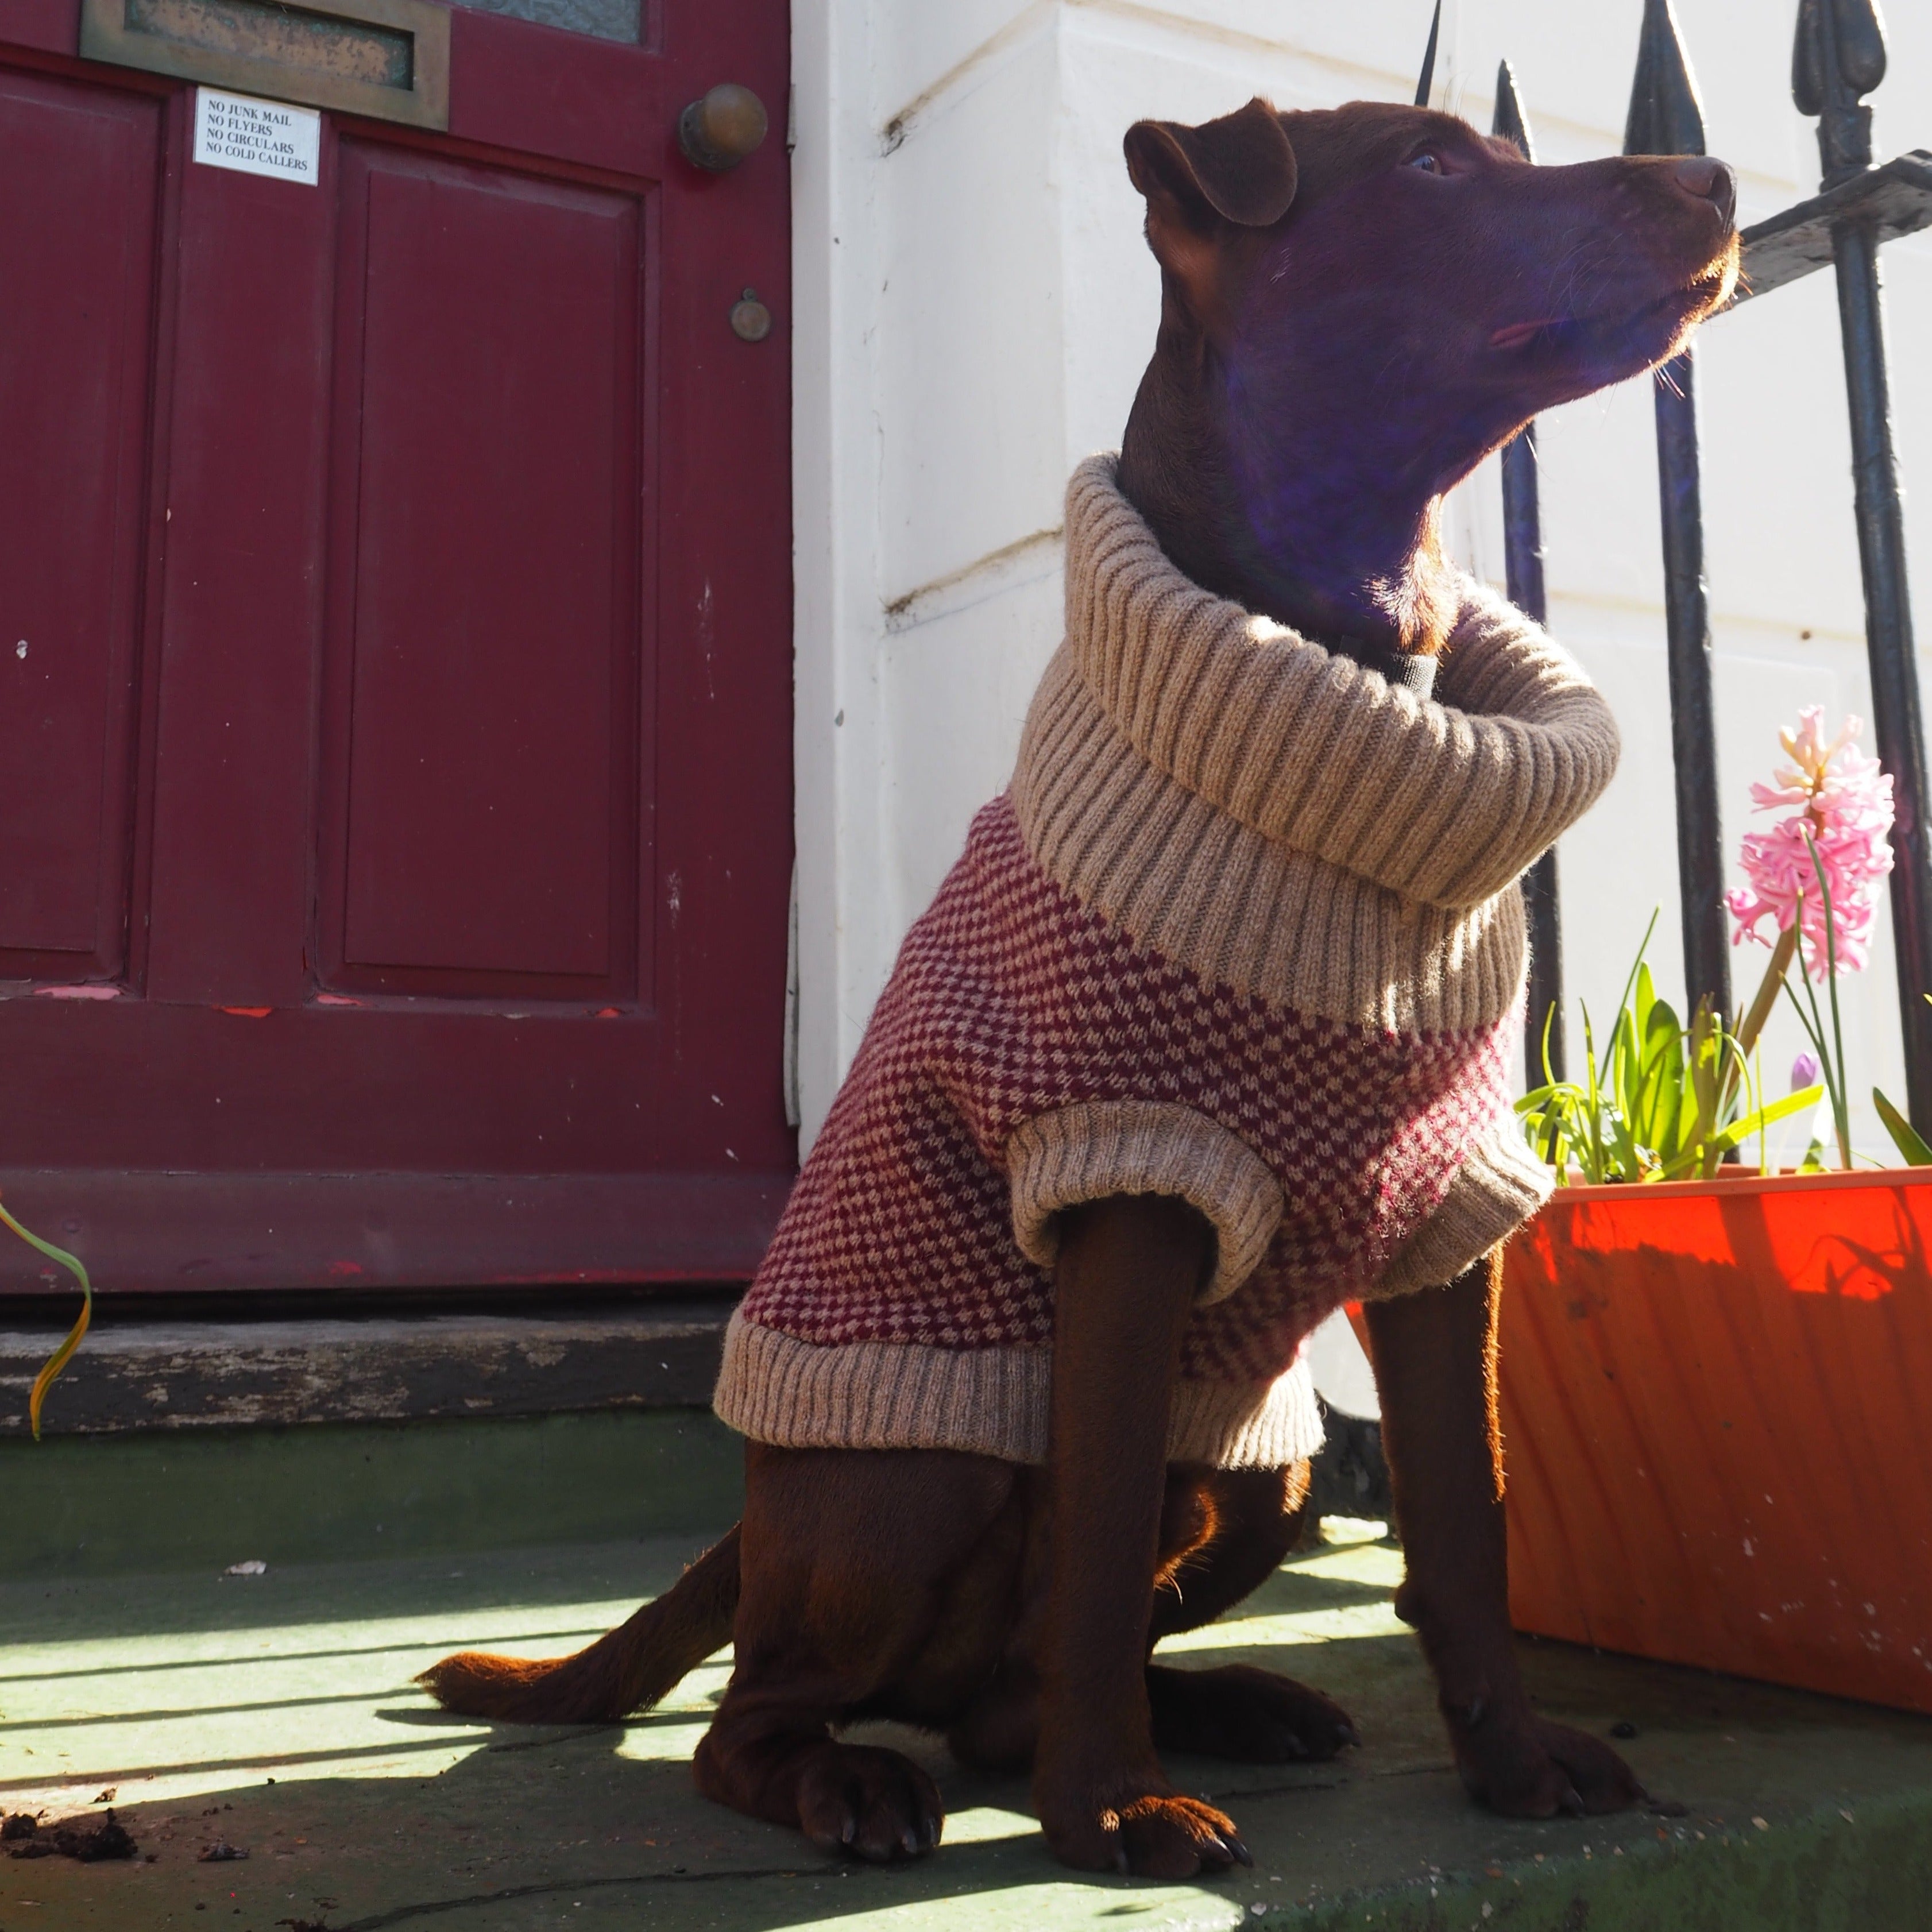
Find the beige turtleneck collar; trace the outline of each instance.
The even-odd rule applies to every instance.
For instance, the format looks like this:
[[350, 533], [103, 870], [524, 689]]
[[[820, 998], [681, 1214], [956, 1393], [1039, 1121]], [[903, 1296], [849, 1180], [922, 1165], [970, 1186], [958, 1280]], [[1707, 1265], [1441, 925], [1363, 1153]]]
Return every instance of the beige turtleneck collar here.
[[1518, 875], [1598, 797], [1614, 771], [1619, 747], [1610, 710], [1569, 655], [1504, 601], [1470, 583], [1432, 698], [1424, 700], [1265, 618], [1204, 592], [1175, 568], [1117, 484], [1115, 458], [1098, 455], [1075, 471], [1066, 496], [1066, 642], [1048, 668], [1030, 713], [1012, 790], [1029, 846], [1058, 880], [1137, 938], [1208, 978], [1311, 1013], [1402, 1030], [1494, 1024], [1516, 998], [1526, 958]]

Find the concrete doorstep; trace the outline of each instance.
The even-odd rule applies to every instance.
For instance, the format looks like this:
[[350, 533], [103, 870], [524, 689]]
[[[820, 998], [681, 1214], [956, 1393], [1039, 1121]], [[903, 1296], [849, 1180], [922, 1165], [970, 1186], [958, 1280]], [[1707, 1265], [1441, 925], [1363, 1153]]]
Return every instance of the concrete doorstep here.
[[[904, 1869], [856, 1868], [696, 1797], [687, 1762], [728, 1672], [728, 1653], [710, 1660], [658, 1709], [621, 1726], [537, 1732], [448, 1719], [410, 1680], [449, 1648], [477, 1646], [548, 1655], [577, 1647], [668, 1583], [734, 1511], [736, 1445], [704, 1417], [674, 1411], [488, 1422], [207, 1431], [0, 1448], [8, 1529], [38, 1517], [95, 1539], [91, 1554], [47, 1533], [0, 1588], [0, 1808], [92, 1823], [112, 1810], [135, 1841], [128, 1862], [0, 1858], [0, 1932], [146, 1932], [160, 1927], [254, 1932], [623, 1927], [938, 1926], [1385, 1928], [1921, 1928], [1932, 1892], [1932, 1720], [1546, 1643], [1522, 1647], [1529, 1685], [1548, 1715], [1618, 1738], [1641, 1778], [1688, 1813], [1533, 1823], [1496, 1820], [1468, 1802], [1453, 1772], [1417, 1647], [1390, 1608], [1402, 1558], [1373, 1525], [1335, 1523], [1227, 1621], [1162, 1647], [1184, 1665], [1248, 1661], [1306, 1678], [1348, 1705], [1366, 1742], [1328, 1766], [1252, 1767], [1177, 1759], [1170, 1770], [1236, 1816], [1257, 1858], [1253, 1871], [1184, 1886], [1078, 1877], [1051, 1860], [1029, 1814], [1024, 1781], [968, 1776], [930, 1738], [878, 1731], [928, 1763], [949, 1802], [946, 1840], [934, 1858]], [[151, 1526], [113, 1540], [114, 1496]], [[304, 1541], [304, 1512], [316, 1513], [320, 1553]]]
[[[234, 1426], [546, 1414], [708, 1404], [733, 1297], [664, 1298], [564, 1315], [467, 1311], [340, 1318], [158, 1319], [104, 1298], [85, 1343], [50, 1391], [43, 1414], [44, 1433], [58, 1436]], [[0, 1327], [0, 1435], [26, 1430], [31, 1386], [66, 1330], [37, 1324]]]

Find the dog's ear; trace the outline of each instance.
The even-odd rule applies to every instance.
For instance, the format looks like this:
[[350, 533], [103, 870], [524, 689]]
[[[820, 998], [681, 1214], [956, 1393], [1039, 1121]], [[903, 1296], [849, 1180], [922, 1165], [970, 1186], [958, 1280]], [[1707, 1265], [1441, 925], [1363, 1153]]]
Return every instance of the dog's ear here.
[[1156, 259], [1179, 282], [1198, 314], [1204, 310], [1212, 287], [1216, 231], [1223, 223], [1249, 229], [1270, 226], [1284, 215], [1294, 197], [1298, 176], [1295, 154], [1279, 116], [1270, 104], [1258, 96], [1236, 112], [1196, 127], [1148, 120], [1130, 127], [1123, 143], [1130, 178], [1147, 200], [1147, 236]]

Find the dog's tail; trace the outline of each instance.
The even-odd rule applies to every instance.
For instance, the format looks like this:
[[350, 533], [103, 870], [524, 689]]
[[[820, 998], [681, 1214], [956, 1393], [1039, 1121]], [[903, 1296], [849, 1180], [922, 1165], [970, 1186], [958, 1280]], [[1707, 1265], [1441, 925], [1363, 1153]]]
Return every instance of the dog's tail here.
[[689, 1568], [671, 1589], [641, 1606], [627, 1622], [576, 1654], [556, 1660], [536, 1660], [474, 1652], [457, 1653], [441, 1660], [416, 1678], [446, 1708], [460, 1714], [520, 1723], [566, 1724], [616, 1721], [660, 1700], [696, 1666], [730, 1640], [740, 1593], [739, 1528], [735, 1527]]

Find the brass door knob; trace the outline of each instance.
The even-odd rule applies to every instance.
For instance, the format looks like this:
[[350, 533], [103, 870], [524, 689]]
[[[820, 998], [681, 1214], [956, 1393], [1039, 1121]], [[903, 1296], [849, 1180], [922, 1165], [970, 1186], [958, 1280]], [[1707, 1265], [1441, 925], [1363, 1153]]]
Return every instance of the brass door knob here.
[[769, 124], [766, 108], [754, 92], [740, 85], [727, 82], [715, 86], [682, 110], [677, 124], [677, 142], [684, 155], [694, 166], [707, 172], [722, 172], [734, 168], [757, 150], [766, 137]]

